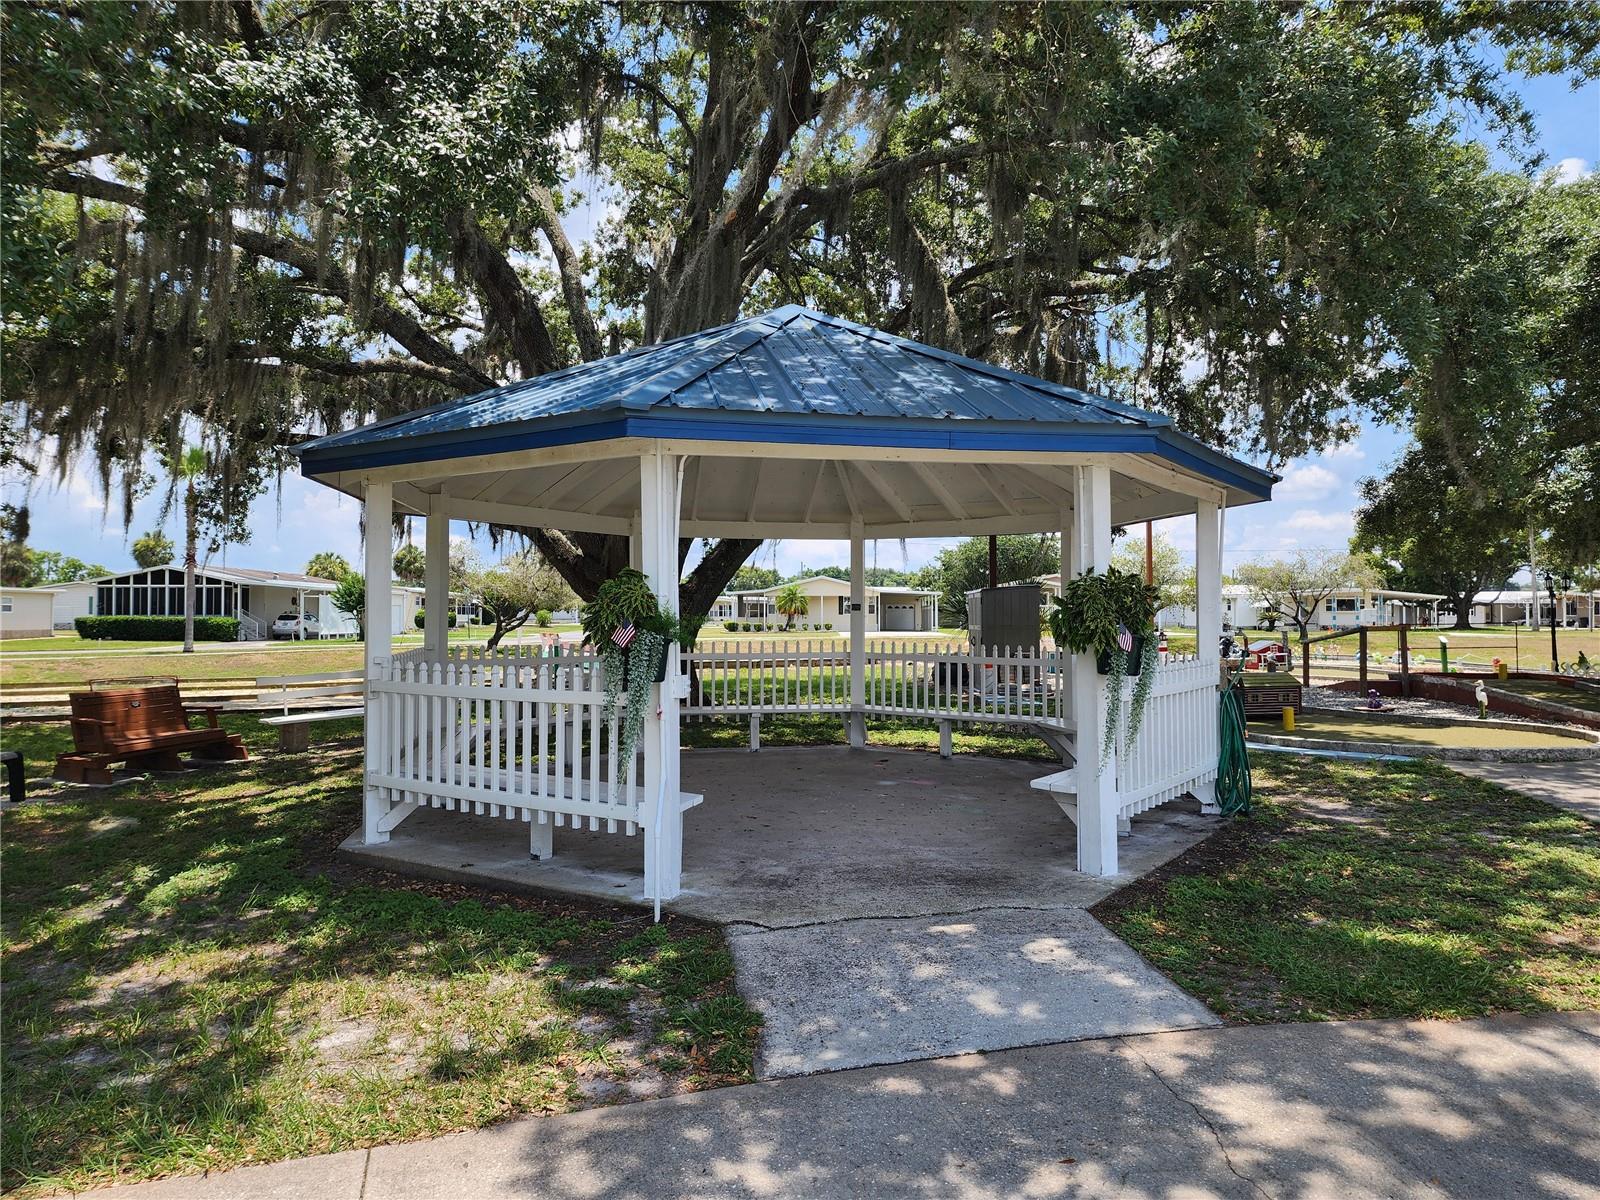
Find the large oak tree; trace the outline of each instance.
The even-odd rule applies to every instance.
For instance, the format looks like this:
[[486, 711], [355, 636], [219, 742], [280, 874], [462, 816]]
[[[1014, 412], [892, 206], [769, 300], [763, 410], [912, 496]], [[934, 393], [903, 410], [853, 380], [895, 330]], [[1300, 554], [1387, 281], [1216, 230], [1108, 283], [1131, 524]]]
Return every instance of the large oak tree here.
[[[1351, 435], [1353, 406], [1396, 403], [1433, 314], [1428, 291], [1459, 182], [1455, 120], [1471, 112], [1516, 149], [1528, 123], [1489, 65], [1501, 56], [1526, 69], [1593, 73], [1599, 25], [1593, 4], [596, 4], [558, 0], [419, 0], [81, 4], [38, 0], [4, 6], [5, 395], [11, 415], [0, 452], [19, 460], [40, 440], [57, 460], [88, 454], [131, 498], [148, 452], [202, 424], [221, 470], [249, 479], [298, 439], [704, 327], [793, 299], [1065, 382], [1091, 385], [1172, 414], [1185, 429], [1273, 463]], [[537, 547], [585, 597], [626, 557], [617, 538], [535, 529]], [[710, 547], [688, 581], [687, 606], [702, 610], [755, 545], [731, 539]], [[574, 218], [599, 214], [595, 237], [573, 241]]]

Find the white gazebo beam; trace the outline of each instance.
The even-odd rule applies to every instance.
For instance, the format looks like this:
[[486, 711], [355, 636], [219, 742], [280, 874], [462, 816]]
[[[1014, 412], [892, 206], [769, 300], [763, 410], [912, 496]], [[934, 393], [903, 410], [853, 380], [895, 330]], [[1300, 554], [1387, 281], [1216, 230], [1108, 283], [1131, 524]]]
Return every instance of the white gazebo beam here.
[[909, 464], [911, 469], [929, 490], [939, 501], [952, 518], [962, 521], [967, 520], [970, 515], [966, 507], [950, 490], [936, 472], [923, 463], [915, 462]]
[[872, 462], [862, 460], [856, 463], [855, 468], [863, 478], [881, 497], [903, 522], [914, 522], [914, 516], [911, 510], [897, 494], [891, 484], [883, 478], [882, 474]]
[[822, 480], [828, 460], [818, 459], [814, 461], [813, 470], [809, 487], [803, 490], [807, 500], [803, 516], [803, 524], [809, 525], [820, 493]]
[[364, 789], [363, 844], [371, 845], [389, 841], [389, 832], [382, 826], [389, 809], [389, 795], [369, 781], [383, 772], [385, 745], [371, 684], [387, 675], [392, 652], [391, 601], [393, 490], [388, 482], [368, 482], [364, 497], [364, 531], [365, 587], [364, 642], [367, 687], [366, 710], [368, 716], [365, 743], [365, 768], [367, 779]]
[[976, 474], [999, 505], [1011, 516], [1023, 515], [1015, 501], [993, 473], [993, 469], [988, 464], [980, 463], [975, 465]]
[[832, 463], [841, 486], [852, 519], [862, 518], [863, 514], [855, 489], [849, 478], [845, 464], [841, 458], [833, 458]]
[[491, 501], [471, 500], [459, 497], [446, 490], [431, 494], [408, 484], [394, 486], [395, 498], [425, 515], [441, 510], [447, 517], [460, 520], [508, 525], [579, 530], [588, 532], [627, 534], [630, 522], [624, 518]]

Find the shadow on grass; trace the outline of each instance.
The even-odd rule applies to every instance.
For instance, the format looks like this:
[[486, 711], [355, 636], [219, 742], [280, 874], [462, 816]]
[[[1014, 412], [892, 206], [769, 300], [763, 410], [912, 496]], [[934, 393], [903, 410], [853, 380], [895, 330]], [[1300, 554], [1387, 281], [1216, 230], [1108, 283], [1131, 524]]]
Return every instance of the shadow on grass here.
[[1498, 1012], [1600, 1007], [1600, 831], [1581, 819], [1502, 788], [1426, 763], [1366, 764], [1256, 756], [1259, 808], [1252, 814], [1092, 910], [1148, 959], [1226, 1018], [1246, 1021], [1401, 1016], [1463, 1017]]
[[[3, 856], [6, 1035], [3, 1049], [5, 1186], [33, 1193], [407, 1139], [484, 1124], [516, 1112], [562, 1111], [582, 1101], [572, 1082], [583, 1061], [620, 1034], [629, 1014], [608, 1010], [581, 1027], [562, 998], [566, 991], [621, 972], [635, 1009], [646, 1014], [654, 1038], [612, 1064], [617, 1072], [674, 1070], [689, 1087], [748, 1078], [754, 1027], [695, 1025], [697, 1007], [731, 997], [732, 968], [717, 932], [678, 917], [653, 930], [646, 914], [585, 903], [492, 896], [457, 886], [402, 880], [335, 862], [332, 849], [358, 818], [360, 758], [357, 723], [327, 731], [319, 749], [90, 790], [57, 788], [5, 813]], [[7, 740], [36, 764], [48, 763], [69, 741], [62, 725], [6, 727]], [[275, 735], [250, 717], [225, 721], [259, 755]]]

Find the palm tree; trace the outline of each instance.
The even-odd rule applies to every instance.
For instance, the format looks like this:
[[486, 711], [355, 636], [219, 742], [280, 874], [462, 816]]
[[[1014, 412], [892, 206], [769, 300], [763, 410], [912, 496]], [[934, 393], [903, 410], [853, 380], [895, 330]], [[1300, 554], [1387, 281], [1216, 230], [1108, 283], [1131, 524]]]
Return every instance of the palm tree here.
[[808, 601], [801, 589], [796, 584], [789, 584], [778, 591], [774, 598], [774, 606], [777, 612], [786, 618], [785, 631], [791, 629], [796, 617], [808, 615]]
[[200, 446], [185, 446], [169, 460], [169, 467], [175, 486], [182, 483], [184, 490], [185, 535], [184, 580], [184, 653], [192, 653], [194, 649], [195, 581], [197, 556], [199, 498], [196, 485], [204, 476], [208, 467], [207, 454]]

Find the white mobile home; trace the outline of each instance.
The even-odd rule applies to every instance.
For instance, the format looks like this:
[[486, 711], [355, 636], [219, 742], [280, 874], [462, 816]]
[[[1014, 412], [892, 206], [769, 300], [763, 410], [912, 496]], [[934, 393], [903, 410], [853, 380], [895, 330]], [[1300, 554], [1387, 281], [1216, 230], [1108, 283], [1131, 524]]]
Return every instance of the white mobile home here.
[[[353, 618], [333, 607], [332, 594], [339, 585], [334, 581], [296, 573], [210, 565], [196, 569], [195, 613], [199, 616], [228, 616], [240, 619], [240, 640], [265, 640], [276, 617], [288, 611], [303, 611], [316, 620], [325, 636], [354, 636], [358, 628]], [[181, 566], [171, 564], [30, 591], [53, 598], [52, 624], [58, 628], [70, 628], [75, 617], [93, 615], [180, 616], [184, 610], [184, 573]], [[423, 588], [396, 586], [392, 589], [391, 616], [395, 630], [409, 631], [422, 604]]]
[[1537, 605], [1539, 625], [1548, 626], [1552, 621], [1562, 627], [1593, 628], [1600, 613], [1600, 591], [1558, 591], [1556, 603], [1553, 607], [1548, 591], [1533, 591], [1522, 589], [1478, 593], [1472, 600], [1470, 620], [1475, 624], [1532, 624], [1533, 610]]
[[38, 589], [0, 587], [0, 639], [8, 639], [52, 636], [52, 597]]
[[[780, 627], [788, 624], [788, 618], [777, 612], [776, 597], [786, 586], [798, 587], [807, 600], [807, 611], [794, 618], [792, 629], [825, 630], [830, 624], [834, 632], [847, 632], [852, 628], [853, 618], [850, 601], [850, 583], [828, 576], [813, 577], [754, 591], [732, 593], [737, 609], [735, 620], [761, 622]], [[866, 586], [864, 627], [865, 632], [930, 632], [937, 629], [938, 591], [893, 586], [883, 587]]]

